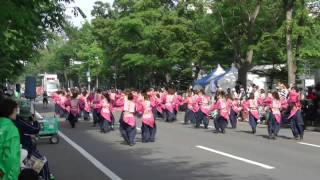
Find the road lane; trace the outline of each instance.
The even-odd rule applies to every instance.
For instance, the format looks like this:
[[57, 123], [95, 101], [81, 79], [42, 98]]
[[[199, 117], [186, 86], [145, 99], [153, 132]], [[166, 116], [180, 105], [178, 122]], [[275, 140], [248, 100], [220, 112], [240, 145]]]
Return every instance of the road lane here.
[[[169, 179], [280, 179], [314, 179], [317, 177], [320, 159], [319, 158], [319, 148], [311, 148], [297, 143], [297, 141], [291, 139], [291, 133], [289, 129], [281, 129], [280, 136], [277, 140], [270, 140], [265, 138], [267, 130], [264, 128], [259, 128], [257, 134], [253, 135], [249, 133], [249, 128], [247, 124], [239, 124], [239, 129], [235, 130], [228, 129], [226, 134], [216, 134], [212, 133], [212, 129], [195, 129], [189, 126], [185, 126], [178, 123], [167, 123], [157, 121], [158, 131], [156, 142], [149, 144], [144, 144], [140, 142], [140, 134], [137, 134], [137, 143], [135, 147], [130, 147], [124, 144], [119, 132], [115, 131], [107, 134], [103, 134], [99, 133], [98, 129], [90, 127], [91, 122], [78, 122], [76, 129], [70, 129], [68, 122], [60, 122], [61, 131], [100, 161], [103, 164], [124, 179]], [[234, 159], [227, 159], [216, 154], [211, 154], [199, 149], [193, 147], [197, 145], [201, 145], [242, 157], [258, 162], [276, 167], [272, 172], [261, 168], [235, 161]], [[310, 142], [316, 142], [320, 134], [306, 132], [305, 138]], [[179, 114], [179, 119], [184, 115]], [[118, 118], [119, 114], [114, 115]]]

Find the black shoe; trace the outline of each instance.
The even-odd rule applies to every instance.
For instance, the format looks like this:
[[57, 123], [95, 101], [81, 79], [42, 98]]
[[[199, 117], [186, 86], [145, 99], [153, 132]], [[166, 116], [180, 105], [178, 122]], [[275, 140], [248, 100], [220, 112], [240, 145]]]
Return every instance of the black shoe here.
[[253, 129], [252, 132], [254, 134], [256, 134], [256, 129]]
[[208, 126], [205, 126], [204, 129], [208, 129]]
[[300, 136], [300, 140], [303, 140], [303, 136]]
[[222, 130], [221, 133], [224, 134], [225, 134], [225, 130]]

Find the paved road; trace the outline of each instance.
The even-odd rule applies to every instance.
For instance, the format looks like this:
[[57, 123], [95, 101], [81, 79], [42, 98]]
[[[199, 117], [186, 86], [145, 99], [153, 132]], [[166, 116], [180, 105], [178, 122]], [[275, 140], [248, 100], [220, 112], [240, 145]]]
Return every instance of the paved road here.
[[[107, 134], [101, 134], [97, 128], [91, 127], [91, 122], [79, 121], [75, 129], [71, 129], [68, 123], [61, 119], [60, 130], [63, 135], [69, 138], [68, 142], [62, 138], [59, 144], [53, 145], [43, 140], [39, 145], [40, 151], [47, 156], [52, 170], [57, 180], [67, 180], [71, 179], [86, 180], [114, 179], [118, 177], [126, 180], [140, 180], [144, 179], [151, 180], [182, 179], [247, 180], [271, 180], [275, 179], [308, 180], [319, 179], [320, 173], [320, 133], [306, 132], [304, 142], [309, 144], [298, 144], [302, 142], [291, 139], [292, 135], [289, 129], [282, 129], [278, 140], [270, 140], [266, 138], [267, 130], [263, 128], [259, 128], [256, 135], [251, 135], [249, 127], [246, 123], [241, 123], [237, 130], [228, 129], [226, 134], [214, 134], [211, 129], [197, 129], [180, 124], [184, 113], [180, 113], [178, 122], [173, 123], [157, 122], [158, 130], [156, 143], [141, 143], [140, 134], [136, 136], [137, 143], [134, 147], [125, 146], [118, 130]], [[41, 105], [37, 105], [38, 112], [44, 116], [51, 116], [54, 107], [44, 110]], [[76, 143], [76, 148], [69, 144]], [[120, 114], [116, 113], [116, 120]]]

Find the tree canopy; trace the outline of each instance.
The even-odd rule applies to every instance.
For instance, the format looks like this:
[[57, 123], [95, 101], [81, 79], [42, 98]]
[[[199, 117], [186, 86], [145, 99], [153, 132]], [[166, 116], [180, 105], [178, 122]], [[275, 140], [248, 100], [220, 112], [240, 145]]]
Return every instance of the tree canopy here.
[[[93, 84], [106, 86], [131, 87], [143, 88], [168, 84], [172, 84], [182, 88], [188, 87], [199, 75], [212, 69], [219, 63], [226, 68], [233, 63], [239, 68], [239, 80], [246, 86], [246, 74], [254, 65], [267, 64], [288, 64], [283, 72], [289, 72], [288, 79], [282, 77], [284, 81], [296, 82], [295, 74], [303, 72], [302, 66], [306, 61], [313, 68], [319, 68], [320, 33], [319, 14], [312, 5], [312, 0], [288, 0], [278, 1], [256, 0], [167, 0], [115, 0], [113, 5], [99, 1], [96, 2], [92, 11], [94, 18], [91, 23], [87, 22], [79, 29], [53, 22], [47, 24], [46, 28], [29, 33], [40, 39], [32, 40], [33, 44], [23, 44], [26, 48], [17, 47], [13, 48], [22, 52], [11, 53], [9, 44], [2, 52], [7, 55], [0, 58], [14, 54], [23, 55], [23, 51], [27, 50], [28, 57], [32, 56], [32, 52], [41, 52], [35, 59], [45, 62], [46, 70], [58, 72], [66, 85], [71, 81], [78, 85], [87, 83], [85, 72], [90, 69], [93, 80]], [[50, 26], [54, 28], [64, 27], [64, 33], [48, 37]], [[42, 50], [40, 47], [45, 39], [49, 48]], [[26, 58], [12, 57], [13, 61], [7, 61], [12, 63], [16, 60]], [[274, 71], [266, 75], [275, 76]], [[73, 65], [73, 60], [81, 62]], [[39, 37], [32, 34], [40, 33]], [[7, 27], [2, 24], [1, 28]], [[16, 42], [17, 46], [22, 44]]]

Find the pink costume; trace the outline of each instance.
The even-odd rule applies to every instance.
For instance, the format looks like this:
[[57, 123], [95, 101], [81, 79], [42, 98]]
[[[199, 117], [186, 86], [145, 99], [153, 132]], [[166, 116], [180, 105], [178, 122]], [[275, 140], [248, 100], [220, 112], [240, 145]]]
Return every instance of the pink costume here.
[[69, 112], [69, 109], [66, 105], [66, 103], [68, 100], [66, 96], [61, 96], [60, 101], [60, 105], [62, 109]]
[[74, 116], [78, 116], [80, 112], [80, 104], [78, 99], [68, 99], [67, 101], [66, 99], [65, 106], [70, 108], [68, 108], [68, 112], [69, 112]]
[[258, 120], [260, 119], [259, 114], [258, 108], [258, 104], [257, 100], [253, 99], [249, 99], [248, 102], [249, 108], [249, 112]]
[[154, 126], [154, 119], [152, 111], [151, 102], [149, 101], [145, 101], [143, 105], [144, 109], [142, 117], [142, 122], [147, 125], [153, 128]]
[[290, 114], [288, 118], [289, 119], [295, 115], [297, 111], [301, 108], [300, 97], [299, 93], [298, 93], [294, 91], [290, 91], [288, 101], [287, 100], [288, 104], [293, 104], [293, 106], [291, 110]]
[[94, 97], [92, 102], [93, 106], [93, 109], [96, 111], [100, 111], [102, 106], [101, 99], [102, 101], [102, 95], [97, 93], [94, 95]]
[[178, 113], [179, 109], [182, 99], [183, 98], [179, 95], [175, 95], [174, 98], [175, 109]]
[[209, 115], [209, 111], [210, 109], [209, 104], [210, 100], [209, 97], [202, 95], [203, 96], [198, 96], [197, 103], [199, 104], [200, 108], [201, 111], [207, 116]]
[[193, 110], [193, 106], [192, 97], [186, 97], [182, 103], [180, 104], [182, 105], [187, 103], [187, 107], [189, 110]]
[[135, 101], [134, 101], [136, 105], [136, 110], [139, 114], [143, 114], [143, 105], [144, 99], [142, 95], [138, 94], [139, 95], [136, 95]]
[[100, 112], [102, 117], [106, 120], [110, 122], [112, 121], [112, 114], [111, 114], [113, 110], [113, 108], [111, 104], [109, 103], [107, 99], [103, 99], [101, 102], [101, 106], [102, 106], [101, 112]]
[[124, 94], [120, 93], [119, 92], [116, 96], [116, 102], [115, 103], [116, 107], [122, 107], [124, 104]]
[[175, 106], [174, 101], [174, 95], [167, 95], [165, 98], [165, 106], [166, 110], [167, 110], [172, 113], [175, 112], [173, 111]]
[[148, 94], [150, 99], [151, 107], [154, 108], [155, 108], [157, 104], [156, 95], [157, 94], [149, 92]]
[[271, 104], [269, 106], [271, 110], [272, 114], [274, 114], [275, 118], [278, 124], [279, 123], [281, 122], [281, 113], [280, 111], [282, 106], [281, 105], [281, 101], [279, 100], [273, 99]]
[[124, 102], [123, 113], [123, 121], [132, 127], [135, 127], [135, 119], [134, 114], [136, 107], [135, 108], [135, 103], [131, 101], [127, 100]]
[[161, 99], [156, 97], [156, 108], [158, 112], [162, 113], [164, 108], [162, 102], [162, 100]]
[[239, 113], [241, 109], [238, 105], [238, 100], [233, 100], [231, 103], [231, 108], [234, 112], [238, 114]]
[[214, 109], [218, 109], [219, 113], [220, 117], [221, 116], [227, 121], [229, 118], [228, 104], [226, 100], [224, 99], [218, 99], [216, 103], [217, 104], [212, 104], [210, 110], [210, 112], [214, 110]]
[[197, 112], [201, 109], [200, 108], [198, 101], [198, 97], [200, 96], [197, 95], [192, 96], [192, 100], [191, 98], [193, 105], [193, 112]]

